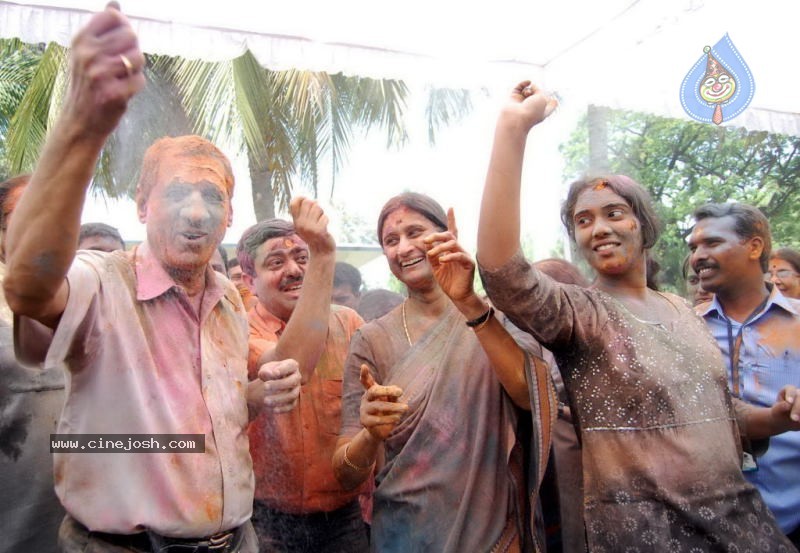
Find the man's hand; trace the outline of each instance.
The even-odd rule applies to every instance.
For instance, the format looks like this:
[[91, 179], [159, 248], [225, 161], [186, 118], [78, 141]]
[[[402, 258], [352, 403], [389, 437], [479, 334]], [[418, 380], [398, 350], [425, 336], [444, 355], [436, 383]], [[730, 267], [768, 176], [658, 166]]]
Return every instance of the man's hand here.
[[128, 20], [119, 10], [117, 2], [110, 2], [104, 11], [94, 15], [89, 22], [77, 35], [72, 42], [70, 60], [70, 86], [62, 113], [66, 116], [77, 131], [103, 140], [113, 131], [126, 109], [129, 99], [145, 85], [143, 70], [145, 59], [138, 46], [138, 40]]
[[800, 401], [798, 398], [798, 390], [795, 386], [787, 385], [781, 389], [777, 397], [776, 401], [771, 408], [771, 415], [778, 434], [787, 431], [796, 431], [800, 430]]
[[369, 370], [368, 365], [361, 365], [360, 380], [365, 392], [362, 397], [360, 409], [360, 420], [362, 424], [372, 437], [381, 442], [387, 439], [391, 432], [407, 410], [409, 405], [398, 401], [403, 392], [401, 388], [394, 386], [383, 386], [376, 383]]
[[291, 199], [290, 210], [297, 235], [306, 242], [312, 255], [329, 254], [335, 253], [335, 241], [328, 231], [328, 218], [322, 209], [316, 201], [301, 196]]
[[274, 413], [285, 413], [295, 408], [300, 392], [301, 378], [298, 363], [292, 359], [283, 359], [285, 360], [263, 363], [258, 372], [258, 380], [251, 382], [251, 387], [249, 403], [256, 408], [266, 407]]
[[84, 197], [102, 148], [127, 107], [127, 102], [144, 84], [142, 70], [144, 59], [131, 26], [114, 2], [92, 18], [74, 39], [70, 56], [71, 73], [69, 88], [63, 108], [40, 153], [36, 169], [11, 218], [7, 236], [7, 276], [3, 283], [7, 301], [15, 313], [34, 319], [52, 328], [57, 325], [69, 299], [69, 289], [65, 277], [74, 258]]

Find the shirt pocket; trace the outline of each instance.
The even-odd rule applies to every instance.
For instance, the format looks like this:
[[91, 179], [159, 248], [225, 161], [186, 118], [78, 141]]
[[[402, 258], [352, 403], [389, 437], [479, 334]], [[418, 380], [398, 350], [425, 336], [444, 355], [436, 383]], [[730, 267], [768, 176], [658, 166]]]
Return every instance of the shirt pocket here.
[[326, 433], [338, 435], [340, 430], [341, 420], [341, 408], [343, 384], [342, 379], [325, 379], [320, 382], [320, 393], [317, 404], [318, 421], [321, 431]]
[[752, 379], [753, 388], [752, 393], [759, 403], [765, 406], [770, 406], [774, 403], [781, 388], [789, 384], [800, 387], [800, 367], [796, 364], [798, 356], [792, 356], [790, 351], [774, 351], [759, 345], [758, 358], [751, 363]]

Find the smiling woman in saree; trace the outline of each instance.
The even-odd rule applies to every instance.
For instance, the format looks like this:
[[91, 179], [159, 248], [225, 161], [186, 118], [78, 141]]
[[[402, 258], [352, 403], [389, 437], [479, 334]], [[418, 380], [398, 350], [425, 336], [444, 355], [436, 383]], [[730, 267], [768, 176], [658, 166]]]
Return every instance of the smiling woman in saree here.
[[[372, 531], [374, 551], [448, 552], [529, 551], [538, 548], [530, 528], [529, 495], [535, 493], [548, 452], [550, 420], [555, 410], [547, 366], [540, 360], [538, 343], [516, 330], [513, 339], [491, 307], [473, 291], [474, 263], [458, 244], [452, 209], [446, 218], [438, 203], [423, 195], [408, 193], [389, 200], [379, 218], [378, 235], [392, 272], [408, 288], [408, 299], [385, 316], [362, 327], [353, 339], [345, 371], [342, 429], [333, 464], [338, 478], [345, 487], [355, 487], [369, 477], [379, 455], [386, 458], [377, 471]], [[532, 484], [526, 482], [521, 443], [516, 431], [521, 414], [533, 410]]]

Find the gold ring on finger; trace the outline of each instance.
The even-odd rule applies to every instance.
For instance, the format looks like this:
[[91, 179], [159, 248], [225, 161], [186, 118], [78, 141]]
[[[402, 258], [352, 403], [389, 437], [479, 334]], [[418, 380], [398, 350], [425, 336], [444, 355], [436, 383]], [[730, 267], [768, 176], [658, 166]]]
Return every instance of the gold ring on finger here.
[[130, 61], [128, 57], [123, 54], [119, 54], [119, 57], [123, 64], [129, 77], [133, 75], [134, 70], [132, 62]]

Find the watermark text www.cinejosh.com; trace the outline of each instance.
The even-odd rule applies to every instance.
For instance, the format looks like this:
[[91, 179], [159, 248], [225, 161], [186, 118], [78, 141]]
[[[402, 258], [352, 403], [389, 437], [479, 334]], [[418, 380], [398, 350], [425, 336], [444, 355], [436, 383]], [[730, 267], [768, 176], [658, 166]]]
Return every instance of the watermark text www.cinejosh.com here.
[[50, 434], [50, 453], [177, 453], [203, 453], [205, 449], [205, 434]]

